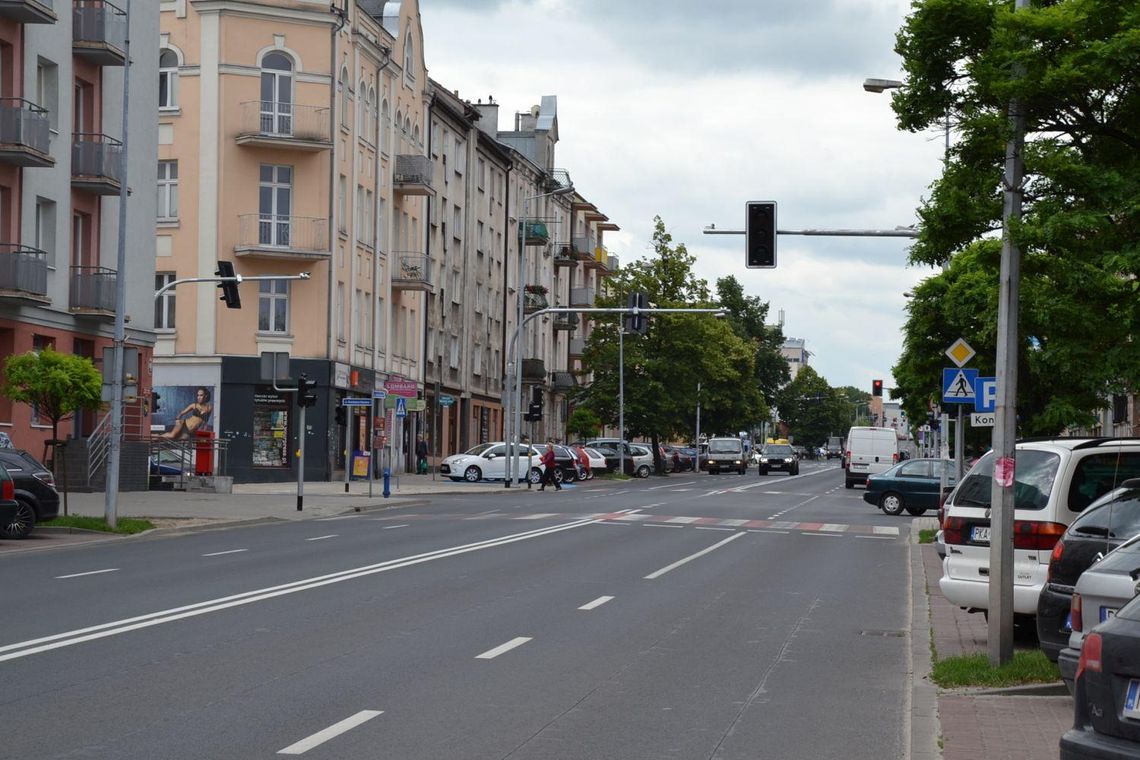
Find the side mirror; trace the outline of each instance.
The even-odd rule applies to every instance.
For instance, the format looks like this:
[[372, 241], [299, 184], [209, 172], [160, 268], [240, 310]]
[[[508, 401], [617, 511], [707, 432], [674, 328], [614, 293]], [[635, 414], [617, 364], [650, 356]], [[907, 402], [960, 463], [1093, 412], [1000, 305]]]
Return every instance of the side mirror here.
[[489, 460], [497, 458], [498, 455], [495, 453], [489, 453], [485, 455], [485, 458]]

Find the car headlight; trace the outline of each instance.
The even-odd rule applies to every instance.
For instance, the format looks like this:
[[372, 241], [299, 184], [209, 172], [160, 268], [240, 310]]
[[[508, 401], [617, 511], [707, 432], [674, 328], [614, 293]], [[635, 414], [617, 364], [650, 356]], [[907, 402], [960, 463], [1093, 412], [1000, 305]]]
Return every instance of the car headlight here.
[[790, 463], [794, 460], [792, 458], [788, 458], [784, 460], [786, 463]]
[[759, 461], [762, 463], [767, 463], [768, 461], [767, 457], [760, 457]]
[[741, 460], [736, 460], [735, 459], [734, 464], [739, 465], [741, 464]]

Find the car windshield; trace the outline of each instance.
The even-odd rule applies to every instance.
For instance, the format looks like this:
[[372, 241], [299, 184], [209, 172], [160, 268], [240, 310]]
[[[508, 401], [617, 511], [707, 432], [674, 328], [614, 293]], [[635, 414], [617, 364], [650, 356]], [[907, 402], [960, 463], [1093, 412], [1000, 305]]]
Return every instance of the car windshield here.
[[486, 451], [493, 445], [489, 443], [484, 443], [476, 446], [472, 448], [465, 452], [465, 455], [472, 456], [478, 456]]
[[768, 456], [789, 456], [793, 454], [793, 450], [791, 446], [785, 445], [770, 445], [765, 448], [763, 453]]
[[739, 441], [733, 440], [719, 440], [713, 439], [708, 446], [711, 453], [734, 453], [741, 451], [741, 445]]
[[1140, 533], [1140, 489], [1123, 489], [1116, 498], [1108, 502], [1101, 502], [1088, 508], [1071, 526], [1071, 532], [1077, 534], [1101, 536], [1112, 538], [1128, 538]]
[[[1014, 509], [1029, 510], [1041, 510], [1047, 505], [1060, 462], [1060, 457], [1053, 452], [1025, 449], [1017, 451], [1015, 472], [1014, 495]], [[990, 508], [991, 504], [991, 484], [994, 466], [994, 455], [991, 450], [976, 464], [958, 487], [953, 500], [953, 505]]]

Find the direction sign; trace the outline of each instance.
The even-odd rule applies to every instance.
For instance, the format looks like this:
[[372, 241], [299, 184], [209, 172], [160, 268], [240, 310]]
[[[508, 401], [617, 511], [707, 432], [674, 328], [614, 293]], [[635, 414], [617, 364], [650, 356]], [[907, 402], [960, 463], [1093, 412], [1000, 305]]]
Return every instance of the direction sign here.
[[957, 367], [963, 367], [976, 353], [972, 347], [962, 338], [958, 338], [944, 353], [954, 362]]
[[995, 415], [991, 413], [973, 413], [971, 416], [971, 425], [975, 427], [993, 427], [995, 424]]
[[943, 403], [973, 403], [975, 399], [974, 392], [974, 380], [978, 375], [978, 370], [961, 368], [943, 368]]
[[399, 396], [396, 401], [395, 414], [396, 418], [405, 418], [407, 415], [407, 405], [405, 397]]
[[453, 396], [446, 394], [441, 394], [439, 397], [439, 405], [442, 406], [447, 407], [451, 406], [455, 404], [455, 399]]
[[372, 399], [366, 398], [346, 397], [341, 400], [341, 405], [347, 407], [354, 407], [356, 406], [367, 407], [372, 405]]
[[975, 408], [975, 412], [993, 414], [996, 410], [996, 378], [992, 377], [978, 377], [974, 379]]
[[384, 400], [387, 396], [387, 392], [383, 390], [374, 390], [372, 395], [373, 399], [378, 400]]

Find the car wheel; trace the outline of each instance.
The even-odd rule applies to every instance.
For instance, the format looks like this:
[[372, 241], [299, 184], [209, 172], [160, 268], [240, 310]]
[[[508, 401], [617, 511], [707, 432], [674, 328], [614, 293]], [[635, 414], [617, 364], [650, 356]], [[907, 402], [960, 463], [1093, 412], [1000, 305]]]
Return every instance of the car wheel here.
[[566, 474], [561, 468], [555, 467], [553, 479], [556, 484], [560, 484], [566, 480]]
[[637, 468], [636, 472], [636, 476], [640, 478], [648, 478], [650, 474], [650, 469], [648, 465], [642, 465]]
[[907, 506], [906, 510], [910, 515], [915, 516], [920, 516], [924, 514], [927, 510], [925, 508], [911, 507]]
[[765, 468], [758, 468], [758, 475], [761, 476], [765, 476], [768, 474], [768, 470]]
[[529, 482], [536, 485], [541, 483], [543, 474], [542, 470], [536, 467], [532, 468], [529, 474]]
[[883, 512], [889, 515], [896, 516], [900, 514], [904, 511], [905, 505], [903, 499], [900, 494], [893, 492], [886, 492], [880, 499], [879, 505]]
[[18, 508], [13, 520], [0, 531], [0, 536], [9, 539], [23, 539], [32, 531], [36, 521], [34, 508], [31, 504], [23, 499], [17, 499]]
[[467, 482], [474, 483], [482, 479], [482, 474], [480, 469], [476, 466], [472, 465], [467, 468], [464, 473], [464, 478]]
[[798, 467], [794, 467], [789, 471], [789, 475], [794, 476], [799, 474], [799, 469]]
[[848, 489], [853, 489], [854, 487], [854, 481], [847, 479], [846, 478], [845, 483], [845, 487]]

